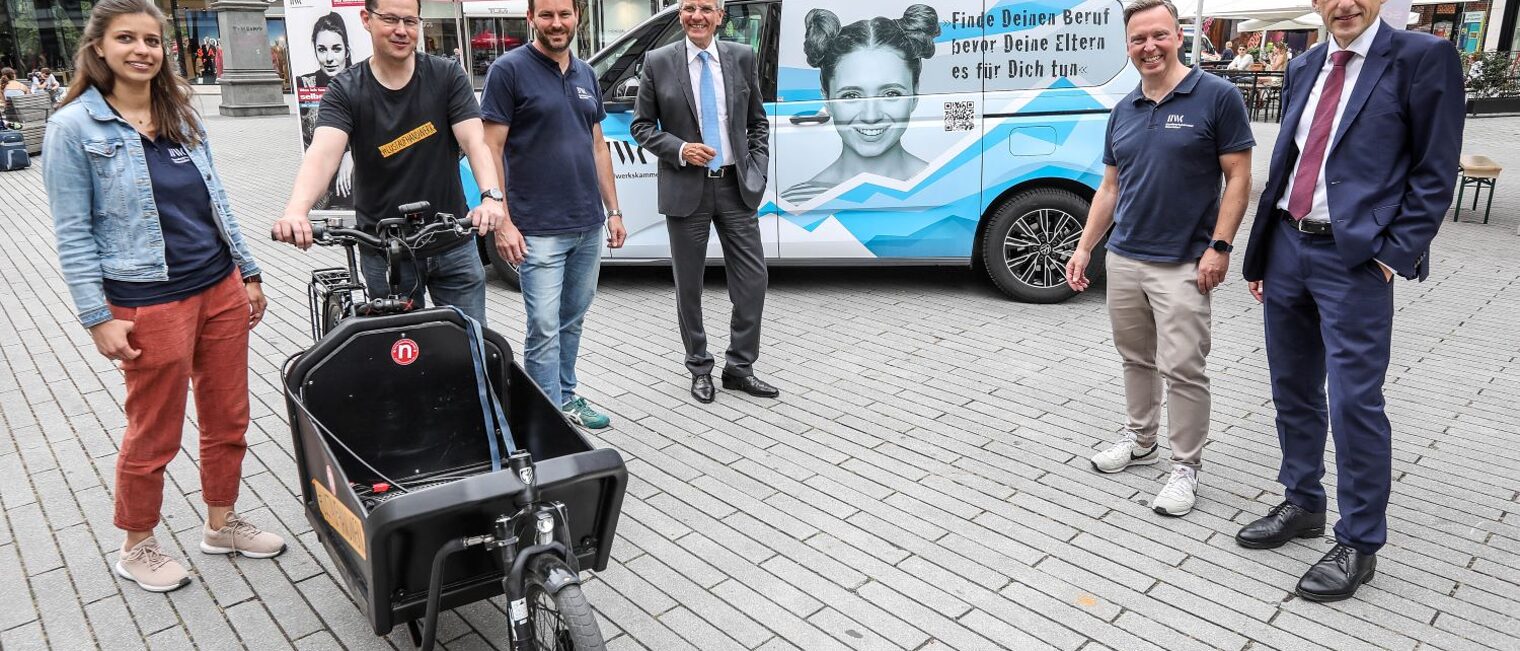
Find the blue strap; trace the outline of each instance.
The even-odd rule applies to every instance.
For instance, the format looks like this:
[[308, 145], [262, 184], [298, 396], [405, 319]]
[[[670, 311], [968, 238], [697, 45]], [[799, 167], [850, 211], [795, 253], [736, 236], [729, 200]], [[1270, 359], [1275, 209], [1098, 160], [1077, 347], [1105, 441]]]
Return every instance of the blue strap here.
[[456, 307], [450, 307], [463, 318], [467, 324], [466, 331], [470, 346], [472, 363], [476, 378], [478, 395], [481, 404], [483, 421], [487, 434], [493, 472], [501, 470], [502, 458], [497, 439], [499, 431], [505, 441], [509, 456], [517, 452], [498, 397], [490, 389], [490, 384], [484, 368], [485, 353], [483, 332], [480, 323]]

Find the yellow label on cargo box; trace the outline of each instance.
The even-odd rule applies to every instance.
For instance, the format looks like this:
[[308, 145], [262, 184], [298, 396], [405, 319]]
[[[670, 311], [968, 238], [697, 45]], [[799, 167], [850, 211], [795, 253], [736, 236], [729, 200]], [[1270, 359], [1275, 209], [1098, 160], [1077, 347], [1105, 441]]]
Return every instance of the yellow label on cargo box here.
[[316, 495], [319, 508], [324, 520], [356, 551], [361, 558], [367, 559], [367, 554], [363, 526], [359, 517], [341, 503], [335, 495], [318, 481], [313, 478], [312, 483]]

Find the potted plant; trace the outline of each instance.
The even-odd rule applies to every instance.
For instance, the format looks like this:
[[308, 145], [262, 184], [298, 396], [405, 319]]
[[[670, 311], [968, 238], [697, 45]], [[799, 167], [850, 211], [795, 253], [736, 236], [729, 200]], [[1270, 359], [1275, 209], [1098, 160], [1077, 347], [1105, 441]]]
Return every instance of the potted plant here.
[[1513, 53], [1492, 51], [1477, 53], [1472, 56], [1466, 73], [1467, 103], [1467, 112], [1471, 115], [1520, 112], [1520, 82], [1517, 78], [1517, 62]]

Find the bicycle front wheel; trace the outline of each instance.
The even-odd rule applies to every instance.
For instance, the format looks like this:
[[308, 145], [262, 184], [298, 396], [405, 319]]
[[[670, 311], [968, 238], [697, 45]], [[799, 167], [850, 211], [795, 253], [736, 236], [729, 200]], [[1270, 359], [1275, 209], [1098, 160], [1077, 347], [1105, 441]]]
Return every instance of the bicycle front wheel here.
[[578, 584], [563, 585], [554, 595], [550, 593], [549, 586], [556, 584], [553, 578], [557, 573], [572, 574], [571, 570], [558, 558], [545, 554], [530, 561], [525, 594], [535, 651], [604, 651], [605, 644], [590, 605]]

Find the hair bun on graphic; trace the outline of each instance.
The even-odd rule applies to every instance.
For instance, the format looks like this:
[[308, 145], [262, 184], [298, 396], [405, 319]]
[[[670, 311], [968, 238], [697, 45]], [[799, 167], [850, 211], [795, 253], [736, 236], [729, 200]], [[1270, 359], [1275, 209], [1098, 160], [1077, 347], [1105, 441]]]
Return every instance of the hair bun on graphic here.
[[913, 50], [906, 54], [922, 59], [930, 58], [934, 54], [935, 46], [934, 40], [941, 32], [936, 9], [923, 4], [915, 4], [906, 9], [902, 18], [896, 21], [899, 27], [903, 32], [908, 46]]
[[804, 21], [805, 27], [804, 51], [809, 65], [816, 68], [820, 67], [833, 56], [833, 41], [838, 35], [841, 29], [841, 24], [836, 14], [826, 9], [814, 8], [807, 13]]

